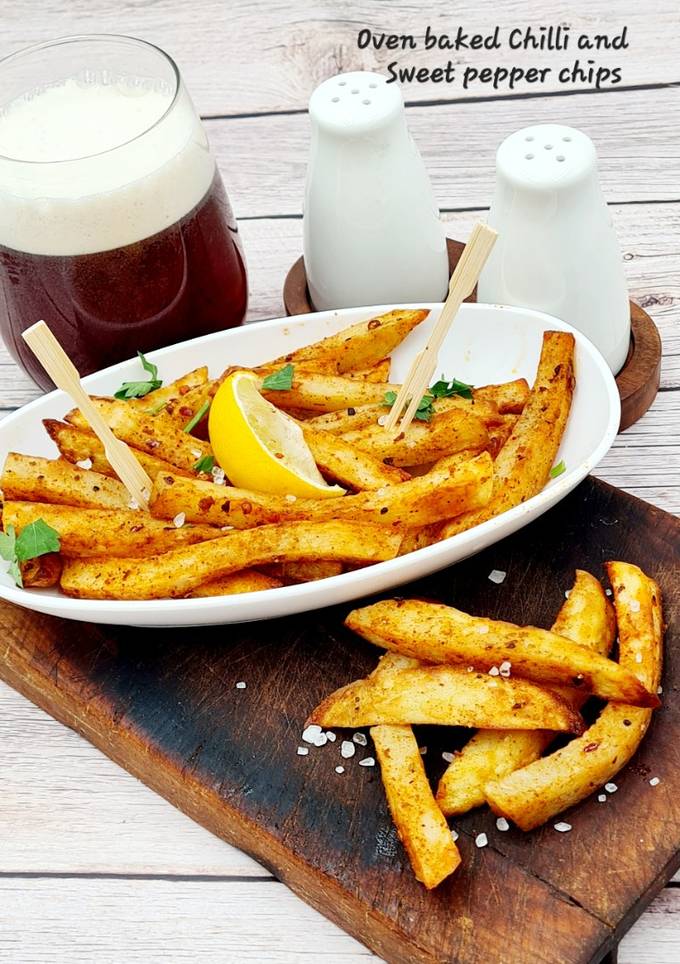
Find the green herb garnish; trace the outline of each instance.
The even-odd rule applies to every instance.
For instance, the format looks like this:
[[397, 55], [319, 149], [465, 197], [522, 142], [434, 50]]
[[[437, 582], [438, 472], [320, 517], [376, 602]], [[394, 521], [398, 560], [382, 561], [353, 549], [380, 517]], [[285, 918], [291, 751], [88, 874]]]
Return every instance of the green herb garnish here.
[[[414, 415], [414, 419], [425, 421], [430, 421], [434, 413], [433, 403], [436, 398], [431, 394], [424, 394]], [[384, 404], [391, 408], [396, 400], [398, 394], [393, 391], [387, 391], [384, 397]]]
[[149, 362], [141, 351], [137, 352], [143, 368], [150, 376], [147, 380], [143, 380], [127, 382], [123, 382], [121, 387], [114, 395], [115, 398], [124, 400], [134, 398], [140, 398], [161, 387], [163, 380], [158, 378], [158, 371], [157, 366]]
[[196, 472], [201, 472], [210, 473], [215, 465], [215, 460], [213, 455], [205, 455], [197, 460], [193, 467]]
[[458, 396], [472, 400], [472, 392], [473, 386], [460, 381], [454, 378], [449, 382], [443, 378], [430, 387], [430, 393], [436, 398], [440, 398]]
[[549, 475], [550, 479], [556, 478], [562, 474], [566, 471], [566, 467], [564, 461], [562, 460], [551, 468]]
[[168, 404], [168, 400], [160, 402], [146, 410], [147, 414], [154, 416], [160, 413]]
[[262, 388], [268, 390], [291, 390], [293, 382], [294, 365], [290, 362], [277, 371], [265, 377], [262, 383]]
[[188, 423], [184, 426], [183, 431], [186, 433], [190, 433], [207, 413], [210, 407], [210, 401], [206, 400], [195, 413]]
[[23, 528], [18, 537], [13, 526], [9, 526], [5, 532], [0, 532], [0, 558], [10, 563], [7, 571], [19, 587], [23, 586], [20, 568], [21, 563], [48, 553], [59, 551], [60, 545], [59, 534], [42, 519], [38, 519]]

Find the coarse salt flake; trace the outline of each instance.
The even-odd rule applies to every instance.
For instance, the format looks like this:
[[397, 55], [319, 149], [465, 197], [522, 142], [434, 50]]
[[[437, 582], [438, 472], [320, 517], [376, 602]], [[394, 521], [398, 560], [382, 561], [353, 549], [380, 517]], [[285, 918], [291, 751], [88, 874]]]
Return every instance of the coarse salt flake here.
[[610, 589], [606, 589], [605, 592], [606, 595], [610, 597], [612, 596], [612, 590]]
[[657, 689], [657, 694], [660, 695], [661, 695], [663, 691], [663, 688], [660, 684]]
[[327, 738], [326, 734], [322, 732], [315, 738], [313, 742], [314, 746], [319, 747], [323, 747], [327, 742]]
[[501, 816], [497, 818], [496, 822], [496, 826], [499, 831], [504, 832], [509, 831], [509, 824], [507, 819]]
[[488, 579], [496, 584], [502, 584], [506, 577], [507, 572], [499, 570], [493, 569], [489, 574]]
[[226, 477], [224, 470], [219, 466], [214, 466], [211, 470], [211, 475], [214, 483], [219, 485], [223, 485], [225, 483]]
[[352, 742], [344, 740], [341, 745], [340, 751], [343, 758], [348, 759], [354, 756], [356, 750], [355, 746]]
[[649, 780], [649, 785], [653, 787], [656, 786], [660, 783], [660, 778], [656, 777], [654, 777]]
[[498, 667], [494, 665], [495, 666], [491, 666], [487, 673], [492, 676], [497, 676], [501, 673]]
[[499, 670], [500, 676], [508, 678], [511, 674], [511, 668], [512, 664], [509, 660], [504, 660], [500, 665]]
[[378, 425], [383, 426], [386, 424], [388, 416], [386, 415], [381, 415], [378, 419], [377, 421]]
[[442, 757], [445, 762], [449, 763], [453, 762], [454, 756], [455, 755], [451, 752], [442, 752]]
[[555, 824], [554, 827], [555, 830], [561, 833], [569, 832], [572, 828], [571, 824], [562, 821]]
[[131, 499], [128, 504], [128, 508], [132, 510], [137, 510], [140, 508], [139, 504], [135, 499]]
[[197, 459], [201, 458], [203, 454], [200, 450], [194, 449], [196, 450], [191, 450], [191, 454]]
[[357, 745], [362, 746], [367, 746], [367, 738], [365, 734], [361, 732], [357, 732], [353, 734], [353, 740]]
[[489, 625], [481, 623], [476, 626], [476, 633], [484, 635], [489, 633]]
[[481, 848], [485, 847], [488, 843], [488, 839], [487, 834], [482, 832], [483, 833], [479, 833], [475, 839], [475, 843], [476, 847]]
[[285, 496], [285, 500], [290, 503], [294, 503], [297, 499], [297, 497], [293, 494], [286, 494]]
[[304, 756], [308, 755], [309, 751], [308, 747], [298, 746], [297, 749], [297, 755]]
[[240, 681], [236, 683], [236, 688], [240, 690], [241, 690], [245, 689], [247, 685], [245, 681]]
[[427, 749], [429, 749], [425, 746], [418, 749], [421, 756], [425, 756], [427, 753]]
[[303, 741], [313, 744], [317, 738], [321, 735], [322, 731], [321, 727], [316, 724], [311, 724], [303, 730], [302, 737]]
[[611, 782], [609, 782], [605, 784], [604, 788], [609, 794], [613, 793], [617, 791], [618, 787], [615, 783]]
[[640, 602], [636, 599], [632, 599], [629, 604], [629, 608], [631, 612], [640, 612]]
[[642, 663], [643, 659], [642, 655], [641, 653], [637, 653], [635, 657], [636, 664], [637, 663]]
[[367, 757], [359, 761], [359, 766], [369, 767], [373, 767], [375, 764], [375, 759], [372, 757]]
[[326, 731], [325, 735], [328, 741], [334, 743], [336, 740], [336, 734], [332, 731]]
[[565, 590], [564, 594], [565, 598], [565, 599], [569, 599], [571, 594], [572, 590], [568, 589], [570, 590]]
[[607, 794], [599, 794], [597, 798], [600, 803], [606, 802], [607, 798]]
[[341, 774], [345, 772], [345, 770], [344, 766], [339, 765], [335, 767], [335, 772], [339, 774]]
[[176, 528], [181, 528], [184, 524], [186, 520], [186, 514], [183, 512], [179, 512], [173, 519], [173, 523]]
[[87, 470], [91, 469], [93, 464], [92, 459], [88, 457], [88, 458], [83, 459], [76, 462], [76, 465], [80, 468]]
[[451, 829], [451, 836], [453, 841], [456, 842], [459, 838], [459, 834], [455, 829]]

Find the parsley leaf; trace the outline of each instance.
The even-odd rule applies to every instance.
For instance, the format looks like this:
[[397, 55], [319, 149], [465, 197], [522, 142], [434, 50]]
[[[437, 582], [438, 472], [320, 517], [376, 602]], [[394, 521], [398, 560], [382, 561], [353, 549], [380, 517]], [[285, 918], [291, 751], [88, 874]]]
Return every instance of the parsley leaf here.
[[436, 398], [450, 397], [457, 395], [464, 398], [472, 399], [472, 392], [473, 386], [453, 378], [450, 382], [444, 379], [440, 380], [430, 387], [430, 392]]
[[[424, 394], [414, 415], [414, 419], [422, 421], [430, 421], [434, 413], [433, 403], [436, 398], [431, 394]], [[396, 400], [398, 394], [393, 391], [387, 391], [384, 396], [384, 404], [391, 408]]]
[[277, 371], [265, 377], [262, 383], [262, 388], [266, 390], [291, 390], [293, 382], [294, 366], [290, 362]]
[[197, 460], [193, 467], [196, 472], [204, 472], [208, 473], [211, 472], [215, 464], [214, 456], [210, 455], [205, 455]]
[[549, 475], [550, 479], [556, 478], [562, 474], [566, 471], [566, 467], [564, 461], [562, 460], [551, 468]]
[[195, 414], [183, 428], [184, 433], [190, 433], [207, 413], [210, 407], [210, 401], [206, 400], [195, 413]]
[[147, 360], [142, 351], [137, 352], [143, 368], [150, 375], [149, 379], [129, 382], [123, 382], [121, 388], [113, 394], [115, 398], [124, 400], [132, 398], [140, 398], [161, 387], [163, 380], [158, 378], [158, 371], [157, 366]]
[[0, 558], [10, 563], [8, 573], [19, 587], [23, 586], [20, 568], [20, 563], [51, 552], [58, 552], [60, 548], [59, 534], [42, 519], [38, 519], [23, 528], [18, 537], [13, 526], [9, 526], [5, 532], [0, 533]]

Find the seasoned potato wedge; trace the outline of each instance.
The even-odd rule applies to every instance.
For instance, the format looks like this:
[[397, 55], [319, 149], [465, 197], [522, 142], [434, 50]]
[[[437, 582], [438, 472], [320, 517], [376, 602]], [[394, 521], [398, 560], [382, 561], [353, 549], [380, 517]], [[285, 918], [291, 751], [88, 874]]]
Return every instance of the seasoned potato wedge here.
[[286, 410], [296, 409], [315, 414], [326, 413], [350, 407], [383, 403], [386, 391], [398, 391], [399, 386], [389, 383], [375, 383], [354, 379], [340, 375], [315, 373], [299, 370], [295, 370], [293, 377], [292, 387], [288, 390], [270, 390], [258, 385], [264, 397], [277, 406]]
[[[185, 470], [192, 470], [198, 459], [213, 453], [210, 446], [205, 442], [181, 430], [165, 412], [160, 412], [156, 415], [150, 415], [130, 405], [125, 401], [93, 396], [92, 401], [115, 435], [135, 448], [160, 458]], [[68, 413], [65, 420], [76, 427], [89, 429], [89, 425], [77, 408]]]
[[280, 366], [290, 362], [297, 363], [313, 362], [317, 369], [337, 374], [368, 368], [385, 359], [430, 312], [426, 310], [397, 309], [358, 323], [320, 341], [294, 351], [273, 361], [271, 365]]
[[[613, 777], [630, 759], [644, 736], [651, 718], [651, 710], [619, 703], [610, 703], [603, 709], [595, 723], [580, 737], [553, 753], [485, 786], [485, 796], [494, 811], [512, 820], [523, 830], [529, 830], [544, 823], [560, 812], [582, 800]], [[660, 680], [662, 661], [663, 620], [659, 587], [637, 567], [623, 562], [611, 562], [606, 566], [612, 584], [619, 632], [619, 657], [621, 666], [636, 674], [643, 686], [656, 692]]]
[[520, 729], [534, 729], [541, 728], [579, 733], [584, 729], [582, 719], [560, 697], [528, 681], [516, 679], [497, 679], [486, 674], [448, 666], [419, 665], [392, 672], [384, 680], [378, 676], [360, 680], [341, 688], [327, 698], [312, 712], [308, 722], [328, 727], [355, 727], [379, 725], [438, 724], [455, 726]]
[[563, 685], [606, 698], [641, 706], [656, 707], [659, 703], [658, 697], [646, 689], [638, 677], [628, 669], [593, 650], [552, 632], [534, 627], [520, 627], [511, 623], [472, 616], [446, 605], [418, 600], [399, 599], [382, 601], [351, 612], [345, 621], [347, 626], [374, 644], [401, 654], [433, 663], [464, 663], [485, 671], [504, 662], [510, 663], [512, 674], [541, 683]]
[[0, 482], [5, 499], [29, 501], [98, 508], [128, 508], [131, 497], [121, 482], [94, 471], [79, 468], [66, 461], [9, 453], [6, 458]]
[[[539, 730], [528, 731], [479, 730], [454, 758], [441, 777], [437, 792], [437, 802], [446, 816], [461, 814], [485, 803], [484, 788], [487, 783], [501, 778], [517, 769], [537, 760], [554, 739], [554, 733]], [[575, 582], [568, 599], [564, 603], [552, 627], [552, 631], [605, 655], [610, 651], [616, 632], [613, 610], [598, 580], [586, 572], [577, 569]], [[587, 696], [578, 690], [559, 688], [558, 693], [576, 709], [580, 709]]]
[[[313, 428], [326, 431], [335, 435], [343, 435], [348, 432], [359, 431], [368, 427], [379, 425], [379, 418], [388, 414], [389, 410], [386, 404], [374, 403], [372, 404], [344, 408], [323, 414], [310, 417], [307, 424]], [[474, 415], [481, 419], [487, 427], [504, 424], [504, 418], [493, 401], [470, 399], [455, 396], [448, 398], [438, 398], [433, 403], [434, 415], [440, 415], [446, 412], [459, 411]]]
[[416, 878], [429, 889], [436, 887], [459, 866], [461, 858], [445, 819], [434, 798], [427, 778], [417, 742], [410, 726], [375, 726], [371, 730], [388, 804], [399, 836], [407, 852]]
[[281, 587], [284, 583], [274, 577], [253, 569], [247, 569], [223, 577], [218, 580], [212, 581], [196, 588], [189, 594], [191, 598], [241, 594]]
[[567, 332], [549, 331], [544, 333], [542, 350], [535, 381], [522, 412], [510, 436], [501, 448], [495, 463], [494, 493], [491, 502], [482, 509], [456, 519], [443, 527], [440, 538], [447, 538], [483, 522], [522, 503], [543, 489], [549, 478], [550, 470], [554, 464], [571, 406], [574, 383], [573, 365], [574, 337]]
[[226, 534], [221, 538], [142, 559], [114, 559], [66, 560], [61, 580], [61, 588], [66, 594], [80, 598], [118, 599], [141, 599], [174, 598], [185, 596], [200, 586], [241, 570], [273, 562], [326, 559], [355, 563], [372, 563], [395, 557], [402, 537], [386, 527], [340, 521], [321, 523], [289, 522], [284, 525], [271, 525], [244, 532], [235, 531]]
[[151, 518], [146, 512], [124, 509], [85, 508], [34, 502], [5, 501], [2, 511], [3, 527], [13, 525], [17, 531], [40, 518], [59, 534], [61, 555], [69, 557], [96, 557], [106, 555], [112, 557], [143, 557], [172, 549], [182, 545], [192, 544], [224, 536], [224, 532], [209, 526], [181, 526]]
[[326, 432], [307, 427], [303, 422], [302, 427], [305, 440], [319, 469], [324, 475], [345, 486], [359, 491], [376, 489], [406, 481], [410, 478], [409, 474], [396, 466], [386, 464], [379, 459], [339, 437], [333, 436]]
[[[76, 428], [67, 423], [45, 418], [43, 425], [54, 442], [63, 458], [72, 463], [90, 460], [92, 470], [113, 478], [118, 478], [105, 455], [104, 447], [95, 434], [89, 430]], [[182, 469], [152, 455], [133, 449], [134, 454], [152, 481], [159, 472], [167, 472], [194, 477], [195, 473]]]
[[155, 480], [150, 503], [151, 515], [162, 518], [173, 518], [181, 510], [190, 522], [231, 526], [242, 529], [288, 520], [319, 521], [344, 518], [357, 522], [365, 521], [388, 527], [421, 525], [454, 515], [472, 504], [481, 504], [490, 494], [492, 483], [492, 461], [487, 452], [466, 462], [450, 466], [444, 461], [426, 475], [380, 489], [331, 499], [286, 499], [210, 483], [161, 474]]
[[415, 420], [400, 434], [388, 433], [382, 425], [374, 424], [359, 430], [345, 433], [337, 437], [381, 460], [388, 459], [391, 465], [402, 466], [427, 465], [447, 456], [464, 450], [481, 451], [489, 446], [489, 436], [484, 422], [475, 415], [460, 409], [453, 409], [434, 416], [429, 422]]
[[208, 381], [208, 366], [202, 366], [181, 376], [174, 381], [151, 392], [143, 397], [126, 400], [130, 404], [143, 411], [153, 413], [159, 411], [161, 406], [165, 407], [169, 404], [174, 404], [193, 390], [206, 385]]
[[474, 389], [473, 394], [475, 401], [490, 401], [494, 403], [501, 414], [521, 414], [528, 399], [530, 392], [528, 382], [523, 378], [508, 382], [484, 386]]
[[268, 565], [264, 569], [267, 574], [279, 580], [281, 584], [296, 584], [314, 581], [338, 575], [344, 571], [343, 562], [319, 559], [287, 562]]

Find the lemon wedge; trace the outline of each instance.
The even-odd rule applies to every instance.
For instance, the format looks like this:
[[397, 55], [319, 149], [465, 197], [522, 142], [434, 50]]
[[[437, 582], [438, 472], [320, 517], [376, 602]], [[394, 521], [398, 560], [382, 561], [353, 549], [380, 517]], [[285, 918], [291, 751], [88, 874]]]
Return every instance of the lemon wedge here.
[[227, 377], [216, 393], [210, 409], [208, 429], [214, 456], [232, 484], [238, 487], [276, 495], [291, 495], [304, 498], [321, 498], [342, 496], [345, 490], [340, 486], [326, 484], [305, 441], [301, 428], [295, 421], [262, 397], [258, 389], [258, 378], [247, 372], [237, 372]]

